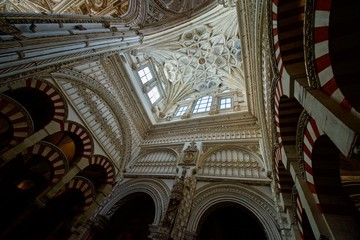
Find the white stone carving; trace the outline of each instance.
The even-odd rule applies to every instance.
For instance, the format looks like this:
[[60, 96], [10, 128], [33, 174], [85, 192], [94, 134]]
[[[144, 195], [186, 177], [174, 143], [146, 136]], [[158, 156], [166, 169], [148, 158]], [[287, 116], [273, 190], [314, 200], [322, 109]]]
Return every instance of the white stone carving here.
[[139, 179], [132, 179], [128, 181], [125, 181], [117, 186], [110, 196], [106, 199], [96, 213], [94, 217], [97, 215], [103, 215], [110, 219], [112, 215], [117, 209], [116, 203], [125, 197], [133, 193], [137, 193], [141, 192], [147, 194], [153, 199], [155, 207], [155, 216], [153, 224], [159, 224], [162, 216], [165, 212], [167, 204], [169, 199], [170, 193], [170, 189], [162, 180], [153, 178], [141, 178]]
[[129, 174], [152, 174], [171, 175], [175, 175], [176, 173], [177, 157], [175, 153], [170, 151], [156, 151], [158, 152], [153, 152], [142, 155], [133, 162], [128, 165], [127, 172]]
[[231, 149], [223, 149], [213, 152], [209, 154], [204, 158], [200, 164], [198, 174], [205, 176], [221, 177], [240, 178], [266, 178], [266, 173], [263, 166], [262, 162], [256, 157], [254, 155], [240, 149], [233, 148]]
[[191, 213], [187, 227], [187, 232], [195, 232], [199, 225], [202, 216], [213, 206], [220, 203], [230, 202], [238, 204], [249, 210], [257, 219], [261, 223], [268, 238], [269, 239], [282, 239], [279, 232], [278, 215], [272, 203], [272, 200], [267, 197], [263, 194], [250, 186], [241, 184], [218, 183], [216, 184], [206, 185], [195, 192]]

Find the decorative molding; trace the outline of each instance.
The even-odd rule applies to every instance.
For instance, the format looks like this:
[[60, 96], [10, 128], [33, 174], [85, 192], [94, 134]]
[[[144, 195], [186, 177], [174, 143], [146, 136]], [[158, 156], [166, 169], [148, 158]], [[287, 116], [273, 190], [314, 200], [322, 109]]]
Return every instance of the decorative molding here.
[[71, 82], [89, 89], [99, 95], [100, 98], [104, 100], [108, 105], [117, 117], [118, 121], [119, 121], [123, 136], [123, 146], [124, 152], [121, 153], [122, 157], [122, 161], [120, 164], [120, 169], [124, 167], [125, 163], [129, 161], [131, 156], [132, 140], [130, 129], [129, 125], [128, 120], [122, 117], [126, 115], [123, 109], [119, 105], [115, 104], [116, 101], [108, 90], [102, 85], [95, 80], [79, 72], [72, 70], [67, 69], [63, 69], [53, 73], [51, 75], [55, 80], [62, 80]]
[[165, 212], [166, 205], [169, 200], [170, 190], [167, 186], [162, 180], [153, 178], [140, 178], [126, 181], [119, 184], [105, 200], [102, 204], [98, 209], [92, 219], [94, 219], [98, 215], [106, 216], [105, 217], [110, 220], [112, 216], [120, 206], [125, 202], [121, 201], [127, 196], [133, 193], [137, 193], [141, 192], [147, 194], [153, 199], [155, 207], [155, 216], [153, 224], [158, 225], [160, 222], [161, 218]]
[[[6, 12], [0, 14], [1, 17], [5, 18], [9, 24], [20, 23], [26, 24], [47, 23], [57, 23], [61, 24], [70, 23], [103, 23], [118, 24], [125, 24], [126, 22], [121, 18], [98, 16], [92, 15], [70, 14], [60, 14], [46, 13], [14, 12]], [[141, 2], [140, 0], [136, 1]]]
[[155, 149], [150, 151], [141, 151], [138, 156], [138, 157], [133, 160], [127, 165], [126, 172], [127, 175], [131, 174], [154, 175], [169, 175], [176, 176], [176, 166], [179, 161], [179, 157], [178, 153], [176, 153], [171, 149]]
[[305, 64], [309, 85], [314, 88], [320, 88], [320, 83], [317, 72], [316, 73], [315, 62], [315, 50], [313, 38], [314, 32], [313, 34], [314, 29], [315, 7], [314, 8], [315, 0], [309, 0], [307, 1], [306, 2], [305, 8], [304, 23], [304, 50]]
[[128, 79], [129, 77], [124, 73], [126, 72], [122, 66], [122, 62], [118, 54], [114, 54], [105, 58], [101, 58], [100, 61], [103, 67], [106, 72], [110, 82], [114, 88], [118, 98], [124, 106], [124, 108], [128, 109], [127, 113], [129, 117], [129, 119], [133, 119], [133, 124], [135, 125], [141, 136], [143, 138], [148, 134], [149, 128], [146, 123], [144, 118], [145, 112], [141, 111], [137, 105], [135, 101], [136, 99], [134, 95], [128, 93], [132, 91], [132, 86], [128, 86], [129, 82]]
[[186, 141], [191, 142], [192, 140], [199, 141], [234, 141], [256, 139], [261, 138], [262, 134], [258, 127], [251, 124], [248, 125], [244, 124], [235, 124], [237, 125], [203, 126], [199, 125], [193, 128], [188, 127], [183, 129], [177, 129], [172, 128], [171, 130], [165, 131], [152, 132], [144, 141], [144, 144], [148, 145], [166, 143], [170, 144], [175, 143], [179, 141], [185, 142]]
[[196, 191], [194, 196], [190, 219], [188, 223], [187, 230], [189, 232], [196, 232], [201, 218], [211, 206], [221, 203], [232, 202], [244, 207], [250, 211], [257, 219], [262, 224], [268, 239], [281, 239], [279, 225], [277, 222], [279, 217], [277, 212], [273, 205], [272, 200], [267, 197], [257, 190], [242, 184], [227, 184], [219, 183], [205, 186]]
[[[0, 76], [0, 85], [5, 84], [11, 83], [12, 81], [22, 79], [26, 79], [37, 76], [41, 74], [44, 75], [53, 72], [57, 71], [62, 68], [71, 67], [71, 65], [75, 65], [82, 61], [86, 61], [115, 54], [121, 52], [121, 50], [113, 50], [109, 51], [108, 48], [106, 52], [95, 52], [91, 50], [85, 51], [80, 54], [79, 53], [69, 54], [65, 56], [53, 58], [46, 60], [52, 62], [61, 60], [65, 60], [64, 61], [56, 63], [52, 65], [36, 66], [36, 68], [28, 68], [31, 65], [23, 65], [7, 69], [7, 72], [16, 72], [14, 70], [27, 68], [27, 69], [19, 73], [14, 73], [8, 76]], [[79, 58], [78, 57], [79, 55], [83, 55]]]
[[301, 175], [300, 175], [302, 179], [306, 179], [305, 175], [304, 156], [303, 143], [304, 145], [304, 134], [307, 127], [307, 124], [309, 120], [310, 116], [304, 109], [300, 116], [298, 122], [296, 136], [296, 143], [297, 157], [299, 162]]
[[206, 149], [205, 153], [201, 157], [198, 164], [198, 172], [199, 176], [211, 176], [215, 177], [232, 178], [267, 178], [264, 163], [260, 157], [253, 150], [257, 149], [259, 151], [258, 146], [252, 145], [250, 146], [250, 150], [243, 147], [227, 145], [212, 147]]

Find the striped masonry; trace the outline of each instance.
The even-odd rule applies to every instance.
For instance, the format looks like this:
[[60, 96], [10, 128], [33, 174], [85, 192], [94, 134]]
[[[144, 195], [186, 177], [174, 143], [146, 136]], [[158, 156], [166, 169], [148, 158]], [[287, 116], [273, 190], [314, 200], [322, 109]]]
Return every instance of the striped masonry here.
[[303, 209], [301, 201], [299, 196], [297, 193], [296, 202], [296, 217], [298, 228], [300, 232], [301, 238], [304, 239], [303, 226], [302, 228], [303, 224], [302, 216], [303, 212]]
[[279, 175], [279, 164], [281, 160], [281, 152], [280, 148], [277, 148], [275, 154], [275, 168], [276, 176], [275, 176], [276, 178], [275, 183], [276, 181], [276, 186], [279, 192], [281, 192], [280, 178]]
[[348, 111], [357, 112], [351, 105], [345, 97], [338, 86], [333, 72], [332, 65], [329, 52], [329, 28], [330, 18], [331, 0], [323, 0], [321, 1], [316, 1], [315, 6], [315, 12], [314, 35], [315, 65], [315, 69], [317, 73], [320, 83], [322, 90], [334, 100], [338, 103]]
[[70, 121], [66, 121], [68, 122], [62, 122], [60, 123], [60, 127], [61, 131], [66, 131], [71, 132], [77, 135], [81, 140], [83, 144], [83, 158], [88, 159], [90, 159], [93, 149], [93, 143], [89, 133], [80, 125], [78, 123]]
[[37, 80], [27, 80], [24, 87], [36, 88], [37, 89], [47, 94], [53, 102], [55, 111], [53, 119], [53, 121], [60, 123], [64, 122], [65, 116], [65, 103], [64, 101], [58, 92], [51, 86], [47, 83], [43, 81]]
[[67, 160], [65, 156], [60, 149], [59, 149], [54, 145], [42, 142], [40, 142], [30, 147], [26, 150], [24, 152], [25, 154], [40, 155], [49, 160], [51, 163], [53, 167], [54, 172], [54, 176], [52, 182], [52, 183], [56, 183], [61, 180], [65, 173], [68, 169], [68, 164]]
[[23, 141], [25, 138], [33, 133], [33, 126], [31, 118], [27, 111], [19, 104], [4, 95], [0, 95], [0, 112], [6, 116], [10, 120], [13, 130], [13, 136], [9, 144], [12, 146], [14, 146]]
[[82, 192], [85, 199], [85, 203], [83, 209], [85, 211], [88, 209], [93, 202], [93, 196], [95, 196], [95, 194], [93, 191], [93, 187], [90, 181], [86, 181], [85, 178], [81, 177], [74, 177], [69, 183], [65, 184], [65, 186], [58, 192], [57, 196], [60, 195], [70, 189], [77, 189], [81, 191]]
[[325, 133], [320, 129], [315, 121], [315, 120], [310, 117], [309, 118], [308, 122], [306, 126], [306, 130], [304, 131], [303, 148], [304, 165], [306, 178], [307, 183], [311, 191], [320, 210], [321, 211], [322, 211], [320, 205], [317, 193], [315, 188], [314, 181], [312, 166], [312, 152], [315, 141], [322, 135]]
[[282, 59], [280, 48], [278, 30], [278, 1], [280, 0], [273, 0], [272, 3], [272, 14], [273, 34], [273, 38], [275, 55], [277, 66], [278, 72], [279, 70], [280, 78], [286, 79], [284, 80], [289, 81], [290, 81], [290, 76], [286, 70]]
[[279, 111], [280, 99], [283, 94], [282, 80], [280, 79], [277, 84], [275, 91], [275, 96], [274, 101], [275, 107], [274, 105], [275, 113], [275, 121], [276, 133], [279, 145], [279, 148], [282, 148], [283, 145], [281, 135], [279, 120]]
[[93, 155], [89, 160], [89, 165], [91, 165], [96, 164], [101, 166], [106, 170], [107, 174], [107, 184], [113, 185], [115, 181], [115, 170], [113, 164], [108, 159], [103, 156], [97, 155]]

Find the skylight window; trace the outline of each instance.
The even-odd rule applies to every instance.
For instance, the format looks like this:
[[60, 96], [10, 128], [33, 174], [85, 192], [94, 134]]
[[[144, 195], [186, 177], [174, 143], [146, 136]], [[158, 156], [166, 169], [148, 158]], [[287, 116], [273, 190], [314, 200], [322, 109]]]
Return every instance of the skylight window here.
[[227, 109], [232, 107], [232, 99], [230, 98], [222, 98], [220, 101], [220, 109]]
[[180, 106], [177, 111], [175, 115], [176, 116], [181, 116], [185, 113], [188, 108], [188, 106]]
[[160, 98], [160, 94], [157, 87], [156, 86], [152, 88], [147, 94], [149, 98], [151, 103], [153, 104]]
[[146, 67], [138, 71], [138, 73], [143, 84], [147, 83], [148, 81], [152, 80], [153, 77], [150, 71], [149, 67]]
[[210, 110], [212, 100], [212, 96], [205, 96], [201, 98], [196, 102], [193, 112], [194, 113], [205, 112]]

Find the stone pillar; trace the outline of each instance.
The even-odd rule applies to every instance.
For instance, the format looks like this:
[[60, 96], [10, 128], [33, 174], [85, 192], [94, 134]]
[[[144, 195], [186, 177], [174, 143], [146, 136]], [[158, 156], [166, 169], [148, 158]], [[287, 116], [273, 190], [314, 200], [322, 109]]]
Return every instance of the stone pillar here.
[[94, 218], [89, 220], [85, 223], [82, 225], [78, 227], [78, 233], [76, 234], [74, 233], [70, 238], [70, 240], [79, 240], [77, 239], [85, 240], [89, 240], [94, 239], [95, 236], [100, 233], [104, 231], [107, 226], [109, 225], [109, 221], [106, 217], [101, 215], [98, 215]]
[[164, 217], [158, 227], [154, 226], [149, 227], [151, 232], [150, 237], [153, 239], [175, 239], [173, 240], [184, 239], [185, 236], [191, 236], [186, 233], [186, 229], [191, 209], [192, 201], [196, 186], [196, 180], [194, 176], [196, 173], [196, 162], [199, 155], [199, 151], [194, 141], [183, 151], [182, 160], [178, 165], [179, 171], [179, 175], [176, 179], [172, 189], [168, 206]]
[[182, 239], [187, 240], [195, 240], [197, 235], [195, 232], [192, 232], [186, 231], [184, 235], [184, 238]]
[[159, 238], [152, 238], [155, 239], [169, 239], [172, 234], [179, 211], [179, 209], [183, 196], [184, 184], [186, 171], [182, 171], [181, 175], [180, 177], [176, 177], [171, 193], [170, 198], [167, 209], [165, 213], [165, 215], [159, 226], [158, 231], [157, 237]]
[[192, 204], [193, 198], [194, 193], [196, 188], [196, 179], [193, 175], [191, 170], [191, 173], [185, 178], [183, 192], [183, 198], [180, 204], [178, 212], [177, 217], [175, 221], [174, 227], [172, 232], [171, 235], [173, 239], [184, 239], [187, 234], [186, 231], [187, 226]]
[[150, 233], [148, 237], [151, 239], [156, 240], [169, 240], [169, 236], [168, 232], [166, 232], [158, 225], [151, 225], [150, 223], [149, 227], [149, 231]]
[[[61, 180], [52, 187], [47, 193], [43, 195], [45, 199], [50, 199], [54, 197], [58, 192], [61, 189], [77, 175], [81, 170], [81, 168], [77, 165], [75, 165], [67, 172], [66, 173]], [[41, 196], [40, 198], [42, 198]]]

